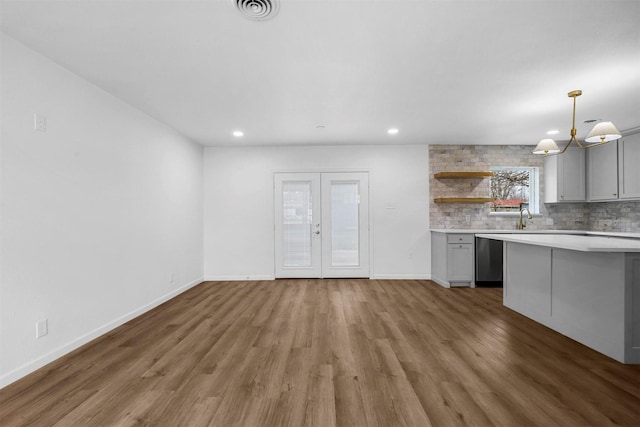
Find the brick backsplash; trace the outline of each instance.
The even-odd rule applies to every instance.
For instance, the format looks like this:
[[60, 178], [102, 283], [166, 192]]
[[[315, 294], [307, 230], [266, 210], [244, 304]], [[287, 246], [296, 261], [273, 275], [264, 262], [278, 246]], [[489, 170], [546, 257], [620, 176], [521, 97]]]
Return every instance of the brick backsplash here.
[[590, 210], [590, 229], [596, 231], [617, 231], [640, 232], [640, 201], [628, 201], [624, 202], [611, 202], [593, 203], [589, 204]]
[[[544, 179], [543, 156], [532, 155], [533, 146], [479, 145], [431, 145], [429, 149], [430, 187], [430, 228], [516, 229], [518, 217], [489, 215], [489, 204], [434, 203], [432, 199], [440, 197], [490, 197], [490, 179], [434, 179], [433, 175], [438, 172], [451, 171], [487, 171], [490, 167], [507, 166], [527, 166], [538, 167], [540, 172], [540, 192], [542, 201], [544, 192]], [[540, 204], [540, 215], [527, 222], [527, 229], [554, 229], [640, 232], [640, 201], [617, 202]], [[546, 225], [546, 218], [553, 218], [553, 225]], [[470, 221], [466, 222], [466, 215], [470, 216]]]

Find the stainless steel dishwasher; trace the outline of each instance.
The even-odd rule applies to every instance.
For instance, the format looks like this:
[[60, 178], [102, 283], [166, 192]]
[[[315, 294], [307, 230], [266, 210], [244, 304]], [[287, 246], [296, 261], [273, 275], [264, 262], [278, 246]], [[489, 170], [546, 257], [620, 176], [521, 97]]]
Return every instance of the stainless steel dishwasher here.
[[476, 237], [475, 240], [475, 283], [476, 287], [503, 287], [503, 241]]

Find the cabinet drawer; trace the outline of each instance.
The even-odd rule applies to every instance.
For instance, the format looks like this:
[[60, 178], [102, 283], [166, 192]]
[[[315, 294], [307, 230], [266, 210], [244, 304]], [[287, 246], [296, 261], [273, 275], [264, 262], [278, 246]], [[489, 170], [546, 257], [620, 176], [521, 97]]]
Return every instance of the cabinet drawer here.
[[447, 241], [449, 244], [462, 243], [473, 243], [474, 235], [472, 234], [448, 234], [447, 237]]

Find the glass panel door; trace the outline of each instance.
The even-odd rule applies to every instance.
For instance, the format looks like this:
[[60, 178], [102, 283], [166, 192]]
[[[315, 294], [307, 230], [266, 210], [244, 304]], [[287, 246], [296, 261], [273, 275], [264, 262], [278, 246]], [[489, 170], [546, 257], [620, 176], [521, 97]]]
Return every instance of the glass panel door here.
[[274, 201], [275, 205], [275, 272], [277, 278], [369, 277], [368, 173], [276, 173]]
[[323, 229], [322, 246], [322, 271], [323, 277], [369, 277], [368, 179], [368, 173], [323, 173], [321, 185], [322, 189], [322, 225]]
[[330, 189], [331, 195], [331, 265], [341, 267], [349, 266], [354, 267], [359, 267], [359, 184], [357, 181], [351, 182], [338, 182], [332, 182]]
[[276, 264], [276, 277], [320, 277], [321, 272], [320, 231], [320, 198], [319, 194], [320, 186], [319, 174], [275, 174], [275, 242]]
[[313, 210], [312, 195], [312, 181], [286, 181], [282, 183], [283, 207], [283, 216], [282, 220], [283, 232], [283, 242], [284, 246], [283, 261], [285, 267], [310, 267], [312, 264], [312, 214]]

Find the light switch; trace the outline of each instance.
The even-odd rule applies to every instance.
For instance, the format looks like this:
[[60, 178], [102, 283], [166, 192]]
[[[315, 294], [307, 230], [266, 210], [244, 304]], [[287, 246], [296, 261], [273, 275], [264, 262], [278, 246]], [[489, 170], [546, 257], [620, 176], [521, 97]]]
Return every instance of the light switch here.
[[42, 320], [36, 322], [36, 338], [40, 338], [47, 335], [48, 333], [48, 322], [47, 318]]
[[34, 129], [37, 131], [42, 132], [46, 132], [46, 117], [40, 114], [36, 113], [34, 115]]

